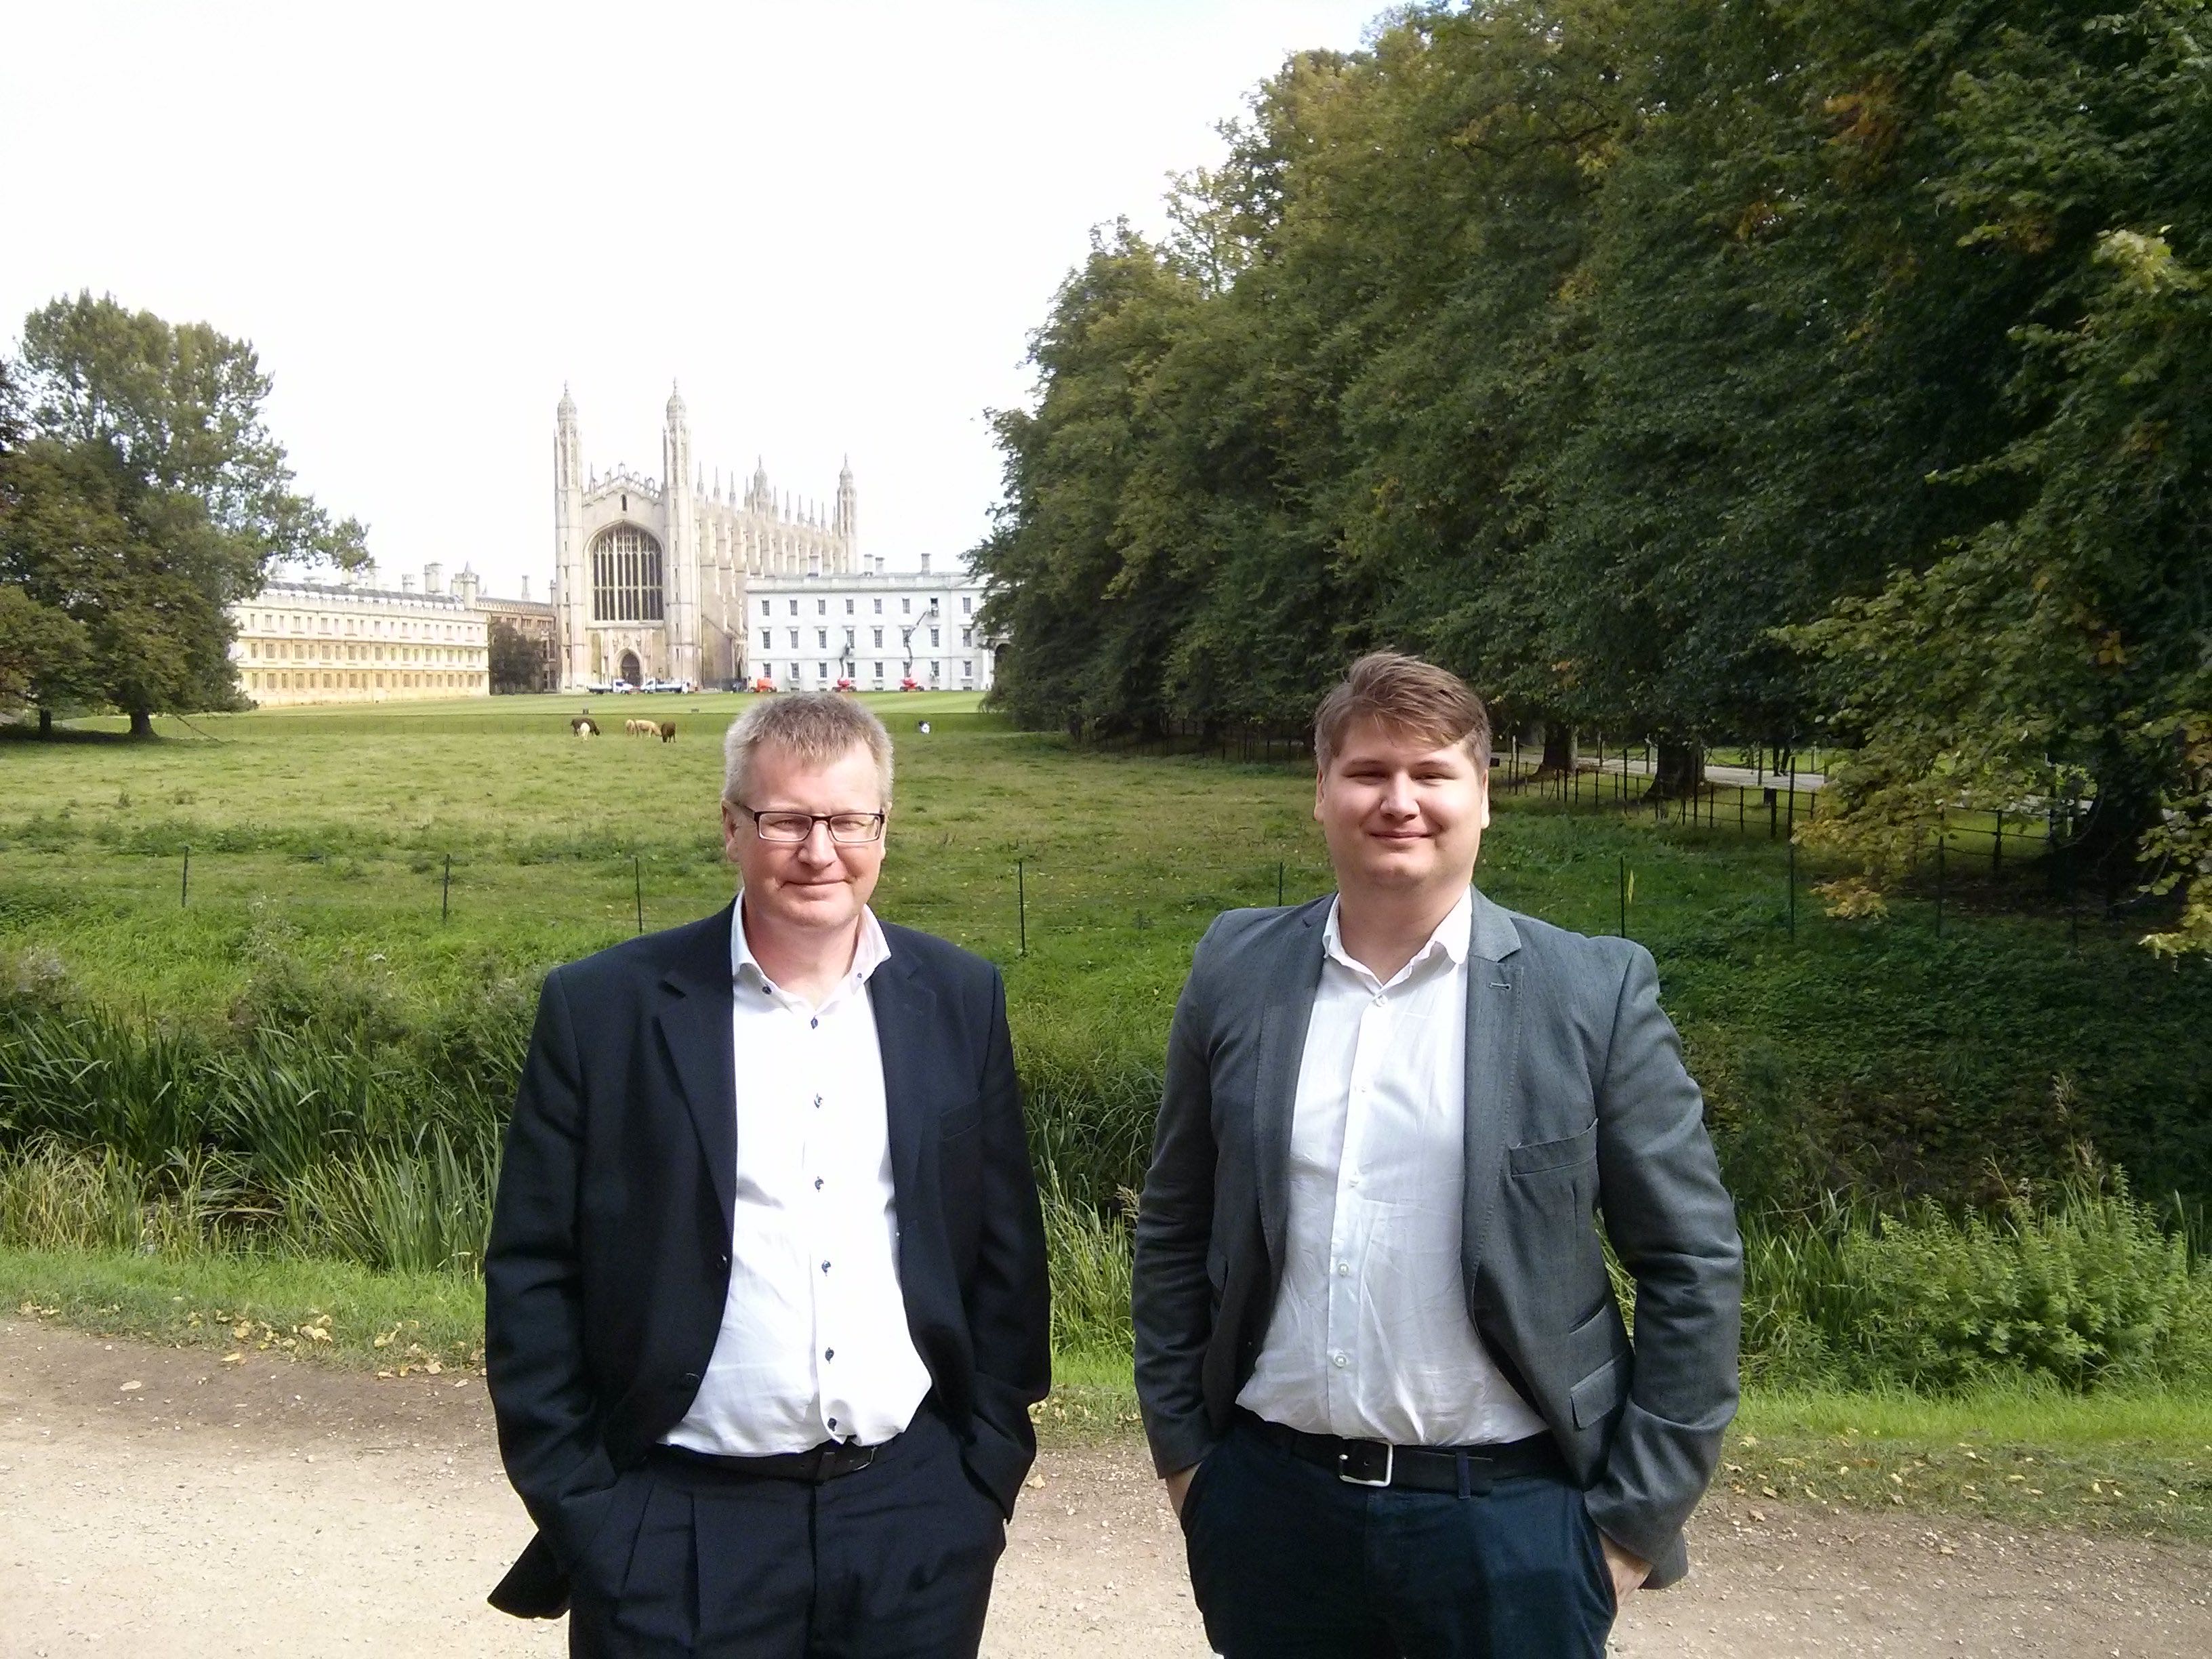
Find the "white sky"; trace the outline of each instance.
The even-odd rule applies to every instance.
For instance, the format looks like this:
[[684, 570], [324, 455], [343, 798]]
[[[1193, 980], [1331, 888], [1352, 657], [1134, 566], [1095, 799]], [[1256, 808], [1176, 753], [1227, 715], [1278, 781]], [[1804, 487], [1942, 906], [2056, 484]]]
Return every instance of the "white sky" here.
[[553, 412], [565, 380], [577, 398], [586, 465], [660, 472], [659, 424], [672, 379], [681, 382], [699, 462], [744, 474], [763, 455], [772, 485], [826, 501], [848, 453], [859, 485], [861, 547], [901, 568], [964, 551], [982, 535], [999, 476], [982, 411], [1025, 397], [1024, 341], [1096, 225], [1121, 215], [1157, 230], [1167, 173], [1219, 159], [1215, 129], [1294, 48], [1357, 46], [1380, 0], [749, 0], [698, 7], [70, 3], [10, 6], [0, 41], [0, 153], [12, 157], [0, 263], [0, 334], [11, 353], [27, 312], [80, 288], [252, 340], [276, 384], [269, 416], [305, 487], [336, 514], [362, 517], [386, 573], [471, 561], [498, 593], [550, 579]]

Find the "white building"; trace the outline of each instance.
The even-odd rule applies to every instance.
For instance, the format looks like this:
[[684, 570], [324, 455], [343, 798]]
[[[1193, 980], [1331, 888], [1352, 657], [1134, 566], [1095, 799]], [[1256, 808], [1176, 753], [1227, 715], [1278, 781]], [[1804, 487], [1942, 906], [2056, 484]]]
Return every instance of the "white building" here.
[[563, 689], [623, 679], [636, 685], [649, 678], [717, 685], [748, 679], [745, 587], [750, 579], [857, 574], [856, 495], [849, 467], [840, 472], [834, 503], [826, 508], [775, 494], [759, 464], [741, 495], [733, 472], [726, 489], [718, 469], [711, 485], [693, 460], [685, 406], [673, 392], [665, 408], [661, 478], [643, 477], [620, 467], [604, 475], [585, 470], [574, 401], [564, 391], [556, 415], [554, 606]]
[[441, 564], [429, 563], [423, 568], [422, 592], [416, 591], [413, 576], [402, 576], [397, 589], [383, 586], [374, 567], [327, 581], [278, 580], [230, 608], [235, 634], [230, 653], [246, 695], [260, 707], [487, 696], [489, 690], [485, 614], [476, 608], [477, 578], [465, 567], [447, 592]]
[[925, 555], [919, 571], [890, 571], [878, 560], [875, 568], [855, 574], [751, 576], [744, 588], [746, 678], [771, 680], [781, 690], [835, 688], [842, 679], [863, 690], [896, 690], [909, 682], [927, 689], [987, 690], [992, 683], [994, 652], [980, 628], [985, 584], [966, 572], [933, 573]]
[[894, 572], [858, 553], [856, 493], [849, 465], [840, 471], [833, 502], [826, 508], [776, 495], [759, 463], [742, 494], [717, 471], [711, 483], [692, 458], [685, 404], [672, 392], [665, 412], [662, 478], [643, 477], [619, 466], [604, 476], [584, 466], [574, 402], [565, 390], [556, 410], [555, 623], [562, 689], [658, 678], [713, 686], [770, 681], [781, 689], [832, 687], [844, 679], [864, 690], [894, 690], [908, 680], [927, 688], [988, 690], [994, 657], [979, 629], [984, 586], [964, 573], [931, 573], [926, 555], [919, 572]]

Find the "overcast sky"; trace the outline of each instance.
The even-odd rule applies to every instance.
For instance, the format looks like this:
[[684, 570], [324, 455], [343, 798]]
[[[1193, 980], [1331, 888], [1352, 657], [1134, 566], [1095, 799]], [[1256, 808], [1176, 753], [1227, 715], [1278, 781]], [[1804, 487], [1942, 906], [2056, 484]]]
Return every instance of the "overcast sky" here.
[[1025, 397], [1024, 341], [1096, 225], [1121, 215], [1158, 229], [1166, 174], [1219, 158], [1216, 129], [1292, 49], [1356, 46], [1381, 0], [754, 0], [691, 7], [111, 4], [12, 6], [0, 50], [0, 151], [11, 157], [0, 260], [0, 330], [11, 353], [25, 313], [79, 288], [251, 339], [276, 383], [269, 416], [305, 487], [335, 513], [362, 518], [386, 572], [471, 562], [496, 592], [550, 578], [553, 412], [565, 381], [576, 397], [586, 465], [659, 472], [661, 415], [673, 380], [689, 404], [696, 459], [729, 475], [764, 457], [772, 486], [827, 500], [848, 453], [858, 480], [862, 548], [901, 567], [963, 551], [981, 536], [999, 477], [982, 413]]

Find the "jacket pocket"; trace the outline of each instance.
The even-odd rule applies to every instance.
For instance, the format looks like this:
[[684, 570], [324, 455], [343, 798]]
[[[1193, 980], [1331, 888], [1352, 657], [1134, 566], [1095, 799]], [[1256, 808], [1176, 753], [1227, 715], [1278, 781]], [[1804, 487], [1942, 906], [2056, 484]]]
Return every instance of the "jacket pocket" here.
[[970, 1101], [947, 1109], [940, 1117], [939, 1135], [941, 1139], [948, 1140], [973, 1131], [980, 1125], [981, 1112], [981, 1102]]
[[1509, 1148], [1507, 1161], [1509, 1173], [1516, 1177], [1576, 1166], [1589, 1162], [1595, 1158], [1597, 1126], [1595, 1121], [1576, 1134], [1552, 1140], [1519, 1145]]
[[1623, 1392], [1623, 1369], [1620, 1357], [1612, 1358], [1575, 1384], [1569, 1394], [1576, 1428], [1587, 1429], [1603, 1421], [1619, 1404]]

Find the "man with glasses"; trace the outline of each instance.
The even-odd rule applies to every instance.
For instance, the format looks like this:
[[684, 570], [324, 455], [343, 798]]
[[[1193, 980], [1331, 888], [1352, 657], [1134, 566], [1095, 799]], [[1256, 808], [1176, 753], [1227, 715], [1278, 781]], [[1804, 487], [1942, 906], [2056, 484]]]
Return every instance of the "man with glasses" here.
[[729, 729], [721, 817], [726, 854], [742, 874], [738, 900], [708, 919], [617, 946], [548, 975], [508, 1135], [486, 1263], [488, 1371], [507, 1470], [540, 1531], [491, 1600], [520, 1616], [570, 1616], [571, 1654], [946, 1659], [975, 1654], [1004, 1528], [1035, 1451], [1028, 1409], [1049, 1385], [1045, 1251], [999, 975], [988, 963], [933, 937], [879, 921], [871, 909], [891, 801], [892, 749], [882, 723], [849, 696], [812, 692], [760, 702]]

